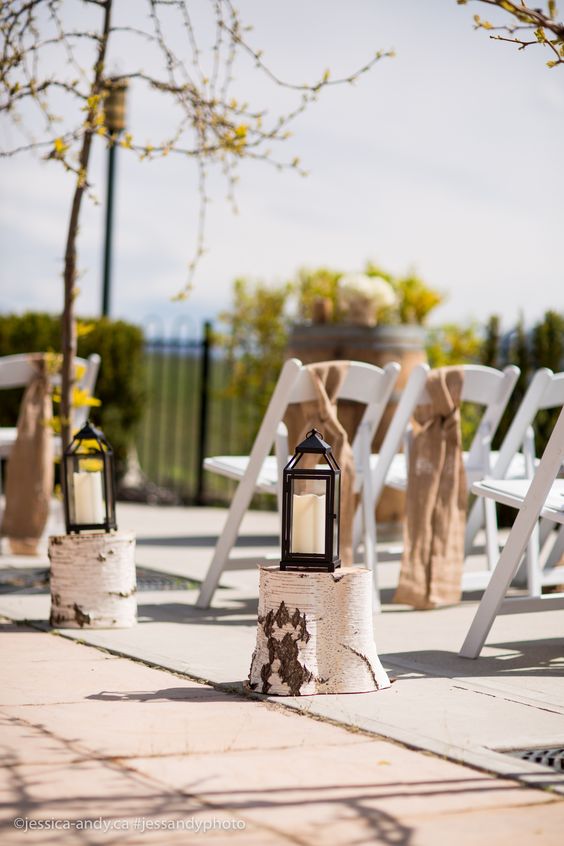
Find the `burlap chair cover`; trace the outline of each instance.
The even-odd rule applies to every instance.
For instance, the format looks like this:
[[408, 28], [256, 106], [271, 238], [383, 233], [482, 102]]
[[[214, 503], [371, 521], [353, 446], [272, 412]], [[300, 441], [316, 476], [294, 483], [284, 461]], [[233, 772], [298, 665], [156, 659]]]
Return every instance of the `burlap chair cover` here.
[[5, 490], [6, 503], [1, 532], [10, 539], [10, 544], [14, 553], [34, 554], [47, 522], [54, 478], [54, 461], [53, 432], [50, 424], [52, 416], [52, 401], [45, 357], [40, 354], [33, 357], [34, 374], [25, 391], [20, 408], [17, 425], [17, 437], [7, 462]]
[[464, 376], [461, 368], [452, 367], [435, 369], [429, 375], [426, 387], [432, 402], [417, 407], [415, 414], [416, 427], [409, 455], [408, 482], [406, 497], [406, 517], [404, 525], [404, 551], [402, 559], [399, 583], [393, 602], [412, 605], [417, 608], [431, 608], [460, 601], [467, 499], [467, 488], [461, 448], [460, 417], [460, 403]]

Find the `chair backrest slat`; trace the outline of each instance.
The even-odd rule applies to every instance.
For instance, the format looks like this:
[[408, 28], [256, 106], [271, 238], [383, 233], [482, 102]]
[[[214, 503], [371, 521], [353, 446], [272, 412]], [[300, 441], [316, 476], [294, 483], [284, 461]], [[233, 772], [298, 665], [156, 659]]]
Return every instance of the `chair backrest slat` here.
[[[17, 354], [8, 356], [0, 357], [0, 389], [25, 388], [34, 374], [33, 361], [33, 354]], [[75, 366], [80, 375], [77, 380], [77, 386], [92, 396], [101, 361], [99, 354], [92, 354], [87, 359], [75, 357]], [[75, 409], [73, 424], [78, 427], [85, 423], [88, 413], [88, 407], [81, 406]], [[60, 385], [60, 375], [54, 375], [51, 379], [52, 385]]]
[[564, 406], [564, 372], [554, 374], [550, 370], [551, 374], [551, 378], [544, 391], [538, 406], [539, 411], [560, 406]]
[[[464, 380], [462, 394], [462, 401], [488, 406], [493, 403], [498, 403], [503, 386], [509, 384], [513, 387], [519, 375], [519, 369], [511, 364], [502, 371], [497, 369], [481, 365], [461, 365], [464, 371]], [[424, 388], [417, 403], [425, 403], [431, 401], [426, 388]]]
[[13, 355], [0, 358], [0, 389], [20, 388], [26, 386], [30, 380], [33, 374], [33, 367], [28, 355]]

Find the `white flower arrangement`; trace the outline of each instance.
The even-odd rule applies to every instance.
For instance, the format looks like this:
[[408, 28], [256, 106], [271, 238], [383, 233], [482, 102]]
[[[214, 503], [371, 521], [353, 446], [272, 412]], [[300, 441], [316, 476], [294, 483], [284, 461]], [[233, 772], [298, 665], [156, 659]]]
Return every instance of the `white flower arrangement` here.
[[395, 305], [398, 300], [392, 286], [381, 276], [371, 276], [361, 273], [350, 273], [340, 277], [338, 285], [339, 292], [338, 299], [340, 308], [348, 322], [360, 325], [373, 326], [377, 323], [378, 313], [383, 309]]

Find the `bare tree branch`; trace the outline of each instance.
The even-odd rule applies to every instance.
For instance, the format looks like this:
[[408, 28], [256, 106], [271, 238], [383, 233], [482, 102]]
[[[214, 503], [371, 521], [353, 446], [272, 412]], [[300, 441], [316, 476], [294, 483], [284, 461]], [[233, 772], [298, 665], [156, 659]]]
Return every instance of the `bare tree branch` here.
[[[564, 23], [557, 19], [557, 10], [555, 0], [547, 0], [546, 9], [527, 6], [524, 0], [517, 2], [511, 0], [473, 0], [501, 10], [511, 16], [518, 23], [512, 23], [496, 25], [487, 20], [482, 19], [479, 15], [474, 15], [474, 28], [489, 31], [491, 39], [515, 44], [521, 50], [533, 45], [541, 45], [551, 51], [552, 58], [545, 63], [550, 68], [564, 64]], [[466, 5], [469, 0], [457, 0], [458, 5]], [[523, 32], [529, 33], [533, 37], [527, 38], [520, 37]], [[493, 34], [502, 31], [505, 35]]]
[[[289, 138], [289, 126], [330, 86], [353, 83], [382, 59], [394, 54], [381, 50], [355, 71], [339, 79], [332, 79], [328, 70], [311, 84], [286, 81], [269, 67], [262, 53], [247, 41], [248, 30], [231, 0], [209, 0], [207, 26], [211, 19], [214, 42], [209, 53], [203, 54], [188, 0], [143, 0], [148, 16], [147, 29], [136, 21], [111, 26], [112, 9], [120, 0], [82, 0], [89, 9], [85, 21], [101, 13], [101, 27], [68, 25], [65, 0], [3, 0], [0, 6], [0, 113], [11, 119], [17, 139], [0, 153], [3, 158], [35, 150], [74, 176], [74, 189], [65, 248], [63, 340], [64, 363], [61, 412], [64, 444], [68, 443], [73, 360], [76, 344], [73, 315], [77, 273], [76, 241], [83, 197], [89, 190], [89, 161], [94, 136], [100, 136], [106, 145], [119, 144], [144, 160], [173, 154], [187, 157], [196, 161], [200, 202], [194, 252], [180, 298], [191, 289], [197, 265], [205, 251], [208, 167], [217, 164], [226, 179], [228, 200], [234, 208], [238, 164], [245, 159], [304, 173], [297, 157], [280, 158], [271, 151]], [[153, 72], [151, 62], [145, 67], [127, 67], [115, 78], [146, 87], [169, 99], [175, 120], [166, 138], [143, 143], [129, 131], [118, 137], [108, 128], [104, 107], [110, 87], [105, 66], [115, 43], [119, 45], [120, 61], [127, 62], [129, 51], [121, 46], [124, 38], [144, 42], [153, 59], [160, 58], [160, 71]], [[286, 89], [293, 100], [285, 112], [271, 114], [263, 107], [241, 102], [233, 95], [235, 63], [239, 57], [250, 58], [255, 66], [274, 86]], [[181, 43], [170, 37], [171, 27], [181, 36]], [[38, 118], [43, 127], [36, 138]]]

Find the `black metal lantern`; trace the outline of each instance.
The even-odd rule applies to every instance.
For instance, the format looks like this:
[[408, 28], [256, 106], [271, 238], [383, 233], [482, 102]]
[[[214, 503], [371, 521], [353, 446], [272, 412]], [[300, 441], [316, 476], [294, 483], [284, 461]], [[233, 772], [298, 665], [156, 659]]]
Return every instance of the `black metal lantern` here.
[[98, 530], [108, 532], [117, 528], [115, 513], [115, 476], [113, 451], [102, 432], [87, 421], [75, 436], [63, 455], [62, 472], [66, 528], [67, 533]]
[[[325, 442], [318, 430], [312, 429], [304, 441], [297, 446], [294, 455], [283, 470], [282, 537], [282, 553], [280, 570], [332, 572], [340, 566], [339, 549], [340, 471], [329, 444]], [[304, 455], [318, 456], [316, 467], [310, 468], [299, 465]]]

